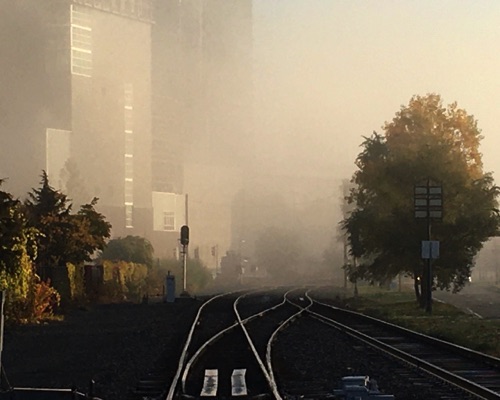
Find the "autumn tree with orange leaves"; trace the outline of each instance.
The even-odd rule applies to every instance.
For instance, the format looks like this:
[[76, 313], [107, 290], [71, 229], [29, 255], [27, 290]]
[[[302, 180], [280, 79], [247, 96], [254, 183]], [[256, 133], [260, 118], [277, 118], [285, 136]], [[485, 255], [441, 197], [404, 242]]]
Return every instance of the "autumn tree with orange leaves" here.
[[408, 105], [402, 106], [391, 121], [385, 123], [382, 134], [374, 132], [369, 138], [365, 136], [361, 151], [356, 160], [357, 169], [352, 178], [353, 188], [347, 200], [353, 205], [353, 210], [341, 223], [348, 239], [351, 255], [357, 259], [356, 276], [375, 282], [388, 282], [399, 274], [405, 274], [414, 278], [416, 298], [421, 301], [421, 278], [425, 265], [421, 257], [421, 241], [427, 238], [427, 223], [414, 217], [414, 187], [428, 180], [442, 186], [443, 194], [443, 219], [432, 223], [432, 239], [440, 241], [440, 257], [433, 261], [432, 276], [433, 288], [461, 290], [470, 277], [476, 254], [490, 237], [497, 235], [500, 222], [498, 207], [499, 188], [495, 184], [491, 173], [483, 172], [482, 157], [479, 149], [482, 138], [476, 119], [455, 103], [444, 106], [441, 97], [436, 94], [412, 97]]

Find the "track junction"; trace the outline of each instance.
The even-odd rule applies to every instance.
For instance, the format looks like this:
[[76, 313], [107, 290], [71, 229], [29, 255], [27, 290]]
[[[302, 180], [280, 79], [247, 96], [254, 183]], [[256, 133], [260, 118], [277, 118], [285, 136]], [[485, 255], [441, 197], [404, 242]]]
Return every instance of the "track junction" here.
[[142, 379], [138, 384], [135, 399], [233, 399], [327, 399], [342, 398], [338, 389], [345, 376], [369, 376], [373, 385], [362, 389], [366, 392], [366, 399], [447, 399], [500, 399], [500, 360], [413, 332], [364, 315], [340, 308], [336, 302], [334, 289], [325, 287], [279, 287], [220, 294], [207, 299], [199, 309], [186, 339], [175, 376], [167, 381], [159, 374]]

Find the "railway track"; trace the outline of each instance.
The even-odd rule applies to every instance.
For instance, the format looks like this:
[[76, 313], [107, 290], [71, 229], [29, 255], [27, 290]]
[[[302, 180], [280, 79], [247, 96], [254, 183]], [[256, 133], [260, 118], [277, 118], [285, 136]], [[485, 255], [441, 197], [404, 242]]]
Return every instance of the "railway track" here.
[[298, 399], [332, 399], [335, 389], [339, 388], [342, 377], [350, 375], [368, 375], [377, 382], [382, 394], [394, 395], [396, 399], [431, 400], [500, 399], [500, 360], [415, 333], [387, 323], [333, 306], [304, 288], [277, 288], [272, 289], [224, 294], [208, 299], [201, 307], [192, 325], [180, 359], [175, 377], [167, 382], [156, 376], [144, 381], [144, 390], [138, 398], [159, 399], [228, 398], [293, 400]]
[[270, 350], [271, 339], [276, 330], [288, 322], [296, 315], [303, 313], [285, 299], [292, 290], [279, 288], [271, 290], [248, 292], [230, 296], [220, 296], [200, 309], [199, 317], [194, 321], [191, 334], [188, 338], [178, 370], [178, 379], [171, 383], [166, 399], [183, 398], [216, 397], [220, 399], [238, 397], [253, 399], [272, 398], [279, 398], [273, 375], [269, 371], [267, 354]]
[[[479, 353], [416, 333], [363, 315], [338, 308], [314, 299], [307, 294], [308, 304], [296, 302], [297, 306], [307, 308], [308, 322], [301, 321], [301, 333], [291, 332], [295, 335], [305, 335], [312, 330], [319, 330], [317, 322], [332, 328], [331, 341], [344, 341], [346, 346], [351, 346], [355, 351], [343, 356], [362, 359], [361, 366], [351, 367], [353, 374], [360, 375], [370, 373], [383, 381], [385, 387], [394, 387], [396, 398], [449, 399], [499, 399], [500, 379], [499, 360]], [[331, 390], [332, 383], [321, 370], [336, 363], [318, 363], [322, 367], [314, 371], [314, 365], [310, 363], [308, 373], [300, 379], [286, 371], [282, 375], [282, 379], [278, 379], [284, 398], [320, 398], [325, 391]], [[342, 357], [342, 352], [334, 348], [332, 356]], [[308, 387], [315, 390], [308, 392]], [[312, 317], [317, 323], [311, 322]], [[298, 383], [301, 379], [305, 384]], [[296, 337], [292, 342], [298, 342]], [[351, 360], [351, 365], [357, 364]]]

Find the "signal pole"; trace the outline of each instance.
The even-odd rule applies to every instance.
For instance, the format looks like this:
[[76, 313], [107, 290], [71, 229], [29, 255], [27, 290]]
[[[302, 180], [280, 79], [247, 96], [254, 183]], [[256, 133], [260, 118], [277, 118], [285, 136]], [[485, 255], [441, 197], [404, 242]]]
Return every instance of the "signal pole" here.
[[187, 296], [187, 249], [189, 242], [189, 228], [187, 225], [183, 225], [180, 230], [180, 241], [182, 246], [183, 262], [183, 294]]
[[422, 283], [422, 288], [426, 291], [422, 290], [422, 296], [424, 296], [425, 309], [430, 315], [432, 312], [432, 286], [433, 282], [432, 267], [432, 259], [437, 259], [439, 256], [439, 241], [431, 241], [431, 219], [442, 219], [443, 210], [442, 193], [442, 185], [432, 184], [428, 178], [425, 185], [416, 185], [414, 188], [414, 215], [416, 219], [426, 219], [427, 225], [427, 240], [422, 241], [422, 249], [421, 247], [422, 259], [427, 259], [427, 267], [424, 271]]

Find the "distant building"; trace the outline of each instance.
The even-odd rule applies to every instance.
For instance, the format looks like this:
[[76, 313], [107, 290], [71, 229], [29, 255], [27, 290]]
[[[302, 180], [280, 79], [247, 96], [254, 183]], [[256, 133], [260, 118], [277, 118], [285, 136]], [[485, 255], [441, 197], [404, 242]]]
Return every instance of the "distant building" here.
[[211, 254], [211, 249], [216, 245], [222, 255], [231, 247], [231, 203], [234, 196], [245, 184], [246, 169], [250, 168], [254, 158], [253, 131], [253, 52], [252, 31], [253, 25], [251, 0], [186, 0], [180, 1], [167, 0], [157, 2], [152, 38], [153, 142], [153, 190], [188, 194], [188, 211], [191, 236], [190, 245], [198, 248], [197, 254], [206, 264], [215, 269], [218, 263], [218, 257]]
[[192, 248], [199, 247], [199, 258], [214, 267], [218, 259], [210, 254], [210, 249], [217, 244], [224, 253], [231, 245], [231, 201], [237, 190], [244, 185], [243, 172], [252, 161], [252, 0], [0, 0], [0, 150], [0, 179], [9, 178], [2, 188], [22, 197], [39, 183], [42, 169], [47, 171], [51, 185], [67, 193], [77, 206], [98, 196], [98, 208], [113, 225], [112, 236], [139, 235], [151, 240], [158, 257], [178, 255], [177, 240], [180, 228], [188, 217], [185, 194], [189, 194], [189, 220]]
[[151, 154], [151, 43], [152, 0], [131, 1], [49, 0], [22, 0], [16, 1], [2, 0], [0, 85], [2, 89], [0, 101], [2, 112], [7, 123], [0, 126], [2, 141], [2, 171], [20, 196], [37, 185], [42, 169], [48, 170], [50, 184], [65, 191], [72, 178], [70, 171], [64, 171], [68, 161], [73, 165], [72, 173], [80, 176], [79, 192], [68, 193], [77, 202], [89, 202], [94, 195], [99, 198], [99, 207], [113, 224], [113, 233], [118, 236], [144, 232], [152, 223], [151, 172], [150, 162]]
[[98, 207], [112, 224], [113, 237], [132, 235], [146, 236], [153, 243], [158, 255], [171, 256], [176, 249], [178, 229], [184, 222], [184, 196], [173, 195], [171, 188], [153, 186], [153, 171], [158, 171], [151, 162], [153, 150], [159, 148], [152, 135], [151, 40], [154, 5], [152, 0], [18, 0], [0, 0], [1, 59], [0, 64], [0, 112], [3, 120], [0, 126], [0, 174], [8, 179], [6, 187], [22, 197], [32, 188], [38, 186], [41, 170], [47, 170], [51, 185], [66, 192], [77, 205], [90, 201], [94, 196], [99, 198]]

